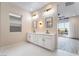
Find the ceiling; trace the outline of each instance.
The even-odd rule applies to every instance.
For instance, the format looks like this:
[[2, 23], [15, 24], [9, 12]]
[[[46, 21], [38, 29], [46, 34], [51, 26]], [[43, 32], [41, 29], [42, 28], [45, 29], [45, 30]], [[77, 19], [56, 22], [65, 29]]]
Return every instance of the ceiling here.
[[[57, 10], [58, 8], [58, 13], [60, 13], [60, 16], [59, 17], [65, 16], [63, 17], [69, 17], [79, 15], [79, 3], [78, 2], [74, 2], [74, 5], [73, 3], [59, 2], [58, 1], [58, 6]], [[51, 2], [13, 2], [15, 3], [11, 2], [14, 4], [30, 12], [32, 12], [39, 9], [43, 7], [49, 3]], [[65, 5], [66, 4], [68, 5]]]
[[30, 12], [32, 12], [39, 9], [43, 7], [50, 2], [15, 2], [12, 4], [15, 4], [26, 10]]
[[58, 6], [58, 14], [60, 14], [59, 17], [61, 17], [62, 21], [61, 19], [61, 22], [67, 22], [67, 19], [63, 19], [64, 16], [64, 18], [69, 17], [67, 18], [74, 16], [78, 16], [79, 14], [79, 2], [77, 2], [71, 3], [73, 2], [69, 3], [71, 2], [67, 3], [68, 5], [64, 5], [66, 4], [66, 2], [61, 2]]
[[65, 6], [65, 1], [64, 3], [60, 3], [58, 7], [58, 13], [60, 13], [60, 16], [70, 17], [79, 15], [79, 2], [74, 2], [74, 4], [67, 6]]
[[[60, 13], [62, 17], [63, 16], [68, 17], [73, 16], [79, 13], [79, 6], [78, 8], [79, 3], [75, 2], [74, 4], [65, 2], [63, 2], [59, 3], [58, 1], [59, 6], [58, 4], [58, 13]], [[49, 3], [51, 2], [14, 2], [13, 4], [17, 5], [26, 10], [30, 12], [32, 12], [39, 9], [43, 7]], [[65, 6], [65, 3], [68, 5], [69, 6]], [[73, 5], [70, 5], [71, 4]]]
[[[63, 2], [59, 3], [58, 1], [59, 6], [58, 4], [58, 14], [59, 12], [61, 17], [62, 16], [68, 17], [73, 16], [78, 14], [79, 16], [79, 5], [78, 7], [79, 3], [77, 2], [73, 3], [75, 4], [70, 5], [72, 3], [67, 3], [67, 4], [71, 6], [65, 6], [65, 3], [67, 2]], [[15, 3], [11, 2], [16, 5], [17, 5], [26, 10], [30, 12], [32, 12], [39, 9], [43, 7], [49, 3], [51, 2], [13, 2]]]

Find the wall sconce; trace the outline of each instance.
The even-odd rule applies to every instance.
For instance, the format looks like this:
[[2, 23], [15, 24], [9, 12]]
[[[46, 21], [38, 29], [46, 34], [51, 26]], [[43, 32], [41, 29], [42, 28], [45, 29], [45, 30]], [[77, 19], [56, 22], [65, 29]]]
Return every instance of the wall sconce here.
[[43, 27], [43, 21], [39, 21], [39, 23], [38, 21], [39, 27]]

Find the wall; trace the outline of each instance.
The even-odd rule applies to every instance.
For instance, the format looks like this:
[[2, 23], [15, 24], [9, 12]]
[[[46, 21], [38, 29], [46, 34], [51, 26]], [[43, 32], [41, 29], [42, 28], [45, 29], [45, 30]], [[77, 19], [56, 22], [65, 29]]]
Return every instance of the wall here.
[[0, 40], [1, 38], [1, 1], [0, 3]]
[[[36, 11], [35, 12], [39, 14], [39, 18], [35, 20], [37, 21], [37, 27], [36, 32], [45, 33], [46, 33], [46, 30], [49, 30], [50, 33], [57, 33], [57, 21], [58, 23], [57, 16], [57, 4], [55, 3], [50, 3], [47, 5], [40, 9]], [[46, 8], [46, 7], [50, 4], [52, 5], [54, 12], [52, 16], [53, 18], [53, 27], [51, 28], [46, 28], [45, 25], [45, 17], [43, 17], [42, 13], [44, 12], [42, 10]], [[44, 22], [43, 23], [43, 26], [41, 28], [38, 23], [40, 21]], [[34, 13], [34, 12], [33, 11], [33, 13]]]
[[[26, 34], [27, 32], [31, 32], [31, 20], [30, 13], [24, 10], [19, 7], [9, 3], [1, 3], [1, 25], [0, 30], [1, 28], [1, 34], [0, 45], [2, 46], [3, 45], [12, 44], [18, 42], [27, 40], [26, 39]], [[9, 17], [9, 13], [14, 13], [15, 14], [22, 15], [22, 32], [10, 32], [10, 26]]]
[[70, 24], [69, 37], [74, 38], [79, 38], [79, 16], [72, 16], [74, 17], [70, 17], [69, 20]]

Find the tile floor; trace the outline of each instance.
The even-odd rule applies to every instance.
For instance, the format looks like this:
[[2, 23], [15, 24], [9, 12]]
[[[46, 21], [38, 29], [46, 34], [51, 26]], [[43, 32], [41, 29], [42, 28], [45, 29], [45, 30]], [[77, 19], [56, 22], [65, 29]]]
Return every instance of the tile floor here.
[[77, 54], [79, 54], [79, 40], [67, 38], [65, 37], [59, 37], [58, 40], [58, 48], [65, 51]]
[[14, 44], [9, 46], [1, 47], [0, 48], [0, 56], [76, 56], [76, 54], [70, 53], [63, 50], [61, 50], [59, 49], [53, 52], [48, 51], [42, 48], [32, 44], [26, 42], [22, 42], [20, 43]]

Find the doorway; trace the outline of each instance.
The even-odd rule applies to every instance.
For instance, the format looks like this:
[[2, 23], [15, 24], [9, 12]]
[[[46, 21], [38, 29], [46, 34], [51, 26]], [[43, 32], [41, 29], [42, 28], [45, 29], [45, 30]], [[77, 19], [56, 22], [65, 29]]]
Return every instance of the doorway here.
[[67, 20], [68, 21], [62, 20], [60, 20], [57, 26], [58, 30], [58, 36], [61, 37], [68, 37], [69, 35], [69, 21]]
[[[77, 54], [79, 54], [78, 51], [79, 53], [79, 45], [78, 47], [79, 43], [79, 39], [78, 41], [79, 35], [79, 16], [75, 16], [73, 17], [69, 17], [69, 19], [63, 20], [65, 19], [59, 20], [57, 28], [58, 28], [58, 48], [66, 51], [69, 52]], [[66, 22], [66, 20], [67, 20], [67, 21]]]

